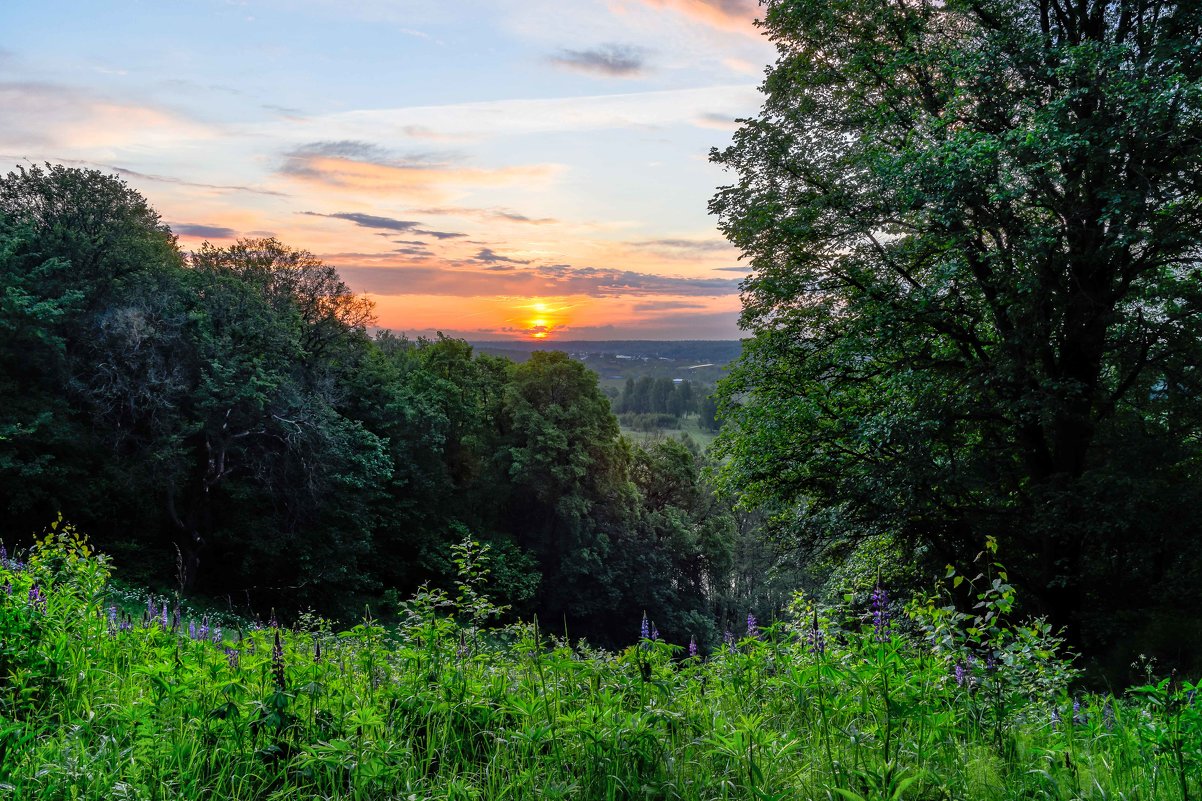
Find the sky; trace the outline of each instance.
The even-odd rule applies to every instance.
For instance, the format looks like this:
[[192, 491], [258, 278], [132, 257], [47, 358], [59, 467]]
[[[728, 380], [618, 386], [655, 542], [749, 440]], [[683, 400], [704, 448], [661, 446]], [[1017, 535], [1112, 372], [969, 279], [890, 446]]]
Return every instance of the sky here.
[[241, 237], [272, 236], [334, 264], [350, 287], [373, 298], [379, 326], [418, 337], [438, 331], [471, 339], [737, 339], [740, 283], [747, 271], [706, 210], [714, 190], [734, 179], [707, 160], [710, 149], [727, 145], [739, 119], [756, 115], [762, 101], [757, 88], [774, 51], [755, 24], [755, 0], [0, 0], [0, 170], [48, 161], [116, 173], [147, 198], [190, 251], [206, 241], [222, 247]]

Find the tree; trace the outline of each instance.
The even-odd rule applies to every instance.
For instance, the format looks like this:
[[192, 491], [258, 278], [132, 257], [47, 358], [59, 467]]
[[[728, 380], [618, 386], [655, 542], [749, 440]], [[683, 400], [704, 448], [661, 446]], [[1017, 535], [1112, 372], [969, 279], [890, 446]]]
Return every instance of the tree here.
[[1082, 642], [1088, 616], [1124, 603], [1162, 604], [1146, 588], [1183, 569], [1198, 534], [1196, 524], [1156, 511], [1162, 503], [1195, 498], [1202, 417], [1202, 283], [1202, 58], [1202, 5], [1190, 2], [1023, 0], [768, 0], [763, 27], [779, 49], [764, 85], [765, 105], [713, 159], [737, 175], [710, 203], [726, 234], [752, 262], [741, 323], [755, 335], [723, 390], [727, 479], [747, 496], [788, 510], [779, 522], [807, 542], [828, 542], [844, 533], [888, 532], [930, 546], [935, 560], [963, 562], [989, 533], [1004, 537], [1003, 553], [1051, 617]]

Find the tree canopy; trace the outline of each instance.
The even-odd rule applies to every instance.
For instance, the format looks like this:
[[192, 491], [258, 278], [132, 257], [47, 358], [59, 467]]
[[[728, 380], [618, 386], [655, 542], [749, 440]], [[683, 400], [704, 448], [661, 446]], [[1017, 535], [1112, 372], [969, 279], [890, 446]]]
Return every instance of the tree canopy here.
[[768, 0], [762, 25], [779, 55], [763, 84], [764, 106], [713, 159], [737, 178], [710, 203], [726, 234], [751, 263], [742, 323], [754, 335], [724, 391], [726, 481], [747, 499], [777, 508], [777, 524], [805, 543], [828, 545], [882, 532], [924, 547], [932, 562], [966, 562], [993, 533], [1054, 622], [1070, 626], [1079, 643], [1116, 623], [1115, 613], [1143, 614], [1172, 605], [1172, 589], [1196, 585], [1196, 523], [1175, 512], [1199, 496], [1202, 331], [1202, 5], [1190, 2], [1019, 0]]

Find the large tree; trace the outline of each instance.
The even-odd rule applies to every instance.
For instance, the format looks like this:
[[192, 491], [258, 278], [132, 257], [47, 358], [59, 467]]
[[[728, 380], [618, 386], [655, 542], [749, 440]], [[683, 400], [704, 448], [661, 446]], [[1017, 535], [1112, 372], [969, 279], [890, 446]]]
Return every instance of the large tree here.
[[1045, 613], [1073, 627], [1110, 599], [1149, 601], [1143, 587], [1169, 576], [1187, 580], [1199, 528], [1171, 510], [1198, 498], [1202, 395], [1202, 284], [1202, 3], [1139, 0], [768, 0], [762, 25], [780, 54], [764, 83], [765, 105], [714, 158], [738, 178], [711, 201], [724, 231], [750, 261], [742, 323], [754, 335], [725, 389], [727, 477], [749, 496], [788, 510], [779, 522], [812, 543], [881, 531], [927, 544], [938, 561], [966, 559], [987, 534], [1000, 534]]

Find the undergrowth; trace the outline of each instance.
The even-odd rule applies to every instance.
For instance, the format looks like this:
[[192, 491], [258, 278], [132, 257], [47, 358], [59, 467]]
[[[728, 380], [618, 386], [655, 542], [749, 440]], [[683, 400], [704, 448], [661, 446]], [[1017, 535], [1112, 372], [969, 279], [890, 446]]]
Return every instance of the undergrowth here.
[[106, 559], [93, 553], [68, 525], [58, 526], [27, 554], [0, 556], [0, 799], [335, 799], [480, 799], [1198, 799], [1202, 766], [1202, 717], [1190, 683], [1154, 678], [1124, 697], [1070, 695], [1075, 671], [1046, 623], [1011, 621], [1014, 593], [988, 547], [976, 578], [948, 574], [949, 585], [977, 600], [971, 613], [957, 612], [944, 592], [899, 608], [879, 586], [867, 608], [822, 609], [798, 597], [787, 623], [762, 630], [754, 619], [707, 655], [661, 641], [648, 620], [638, 644], [615, 654], [548, 637], [535, 623], [499, 627], [490, 623], [500, 611], [486, 596], [487, 550], [467, 541], [455, 552], [462, 579], [453, 594], [425, 590], [406, 605], [400, 626], [386, 628], [371, 620], [337, 633], [313, 617], [303, 626], [221, 627], [153, 599], [139, 615], [114, 602]]

